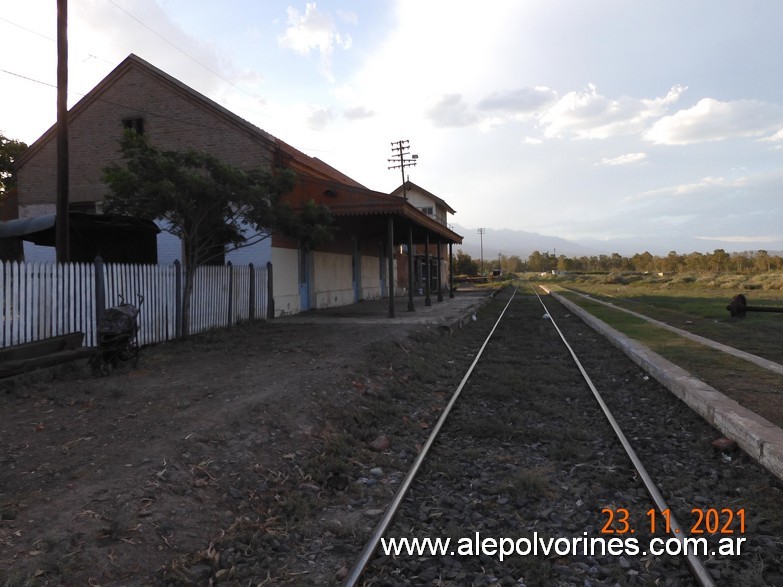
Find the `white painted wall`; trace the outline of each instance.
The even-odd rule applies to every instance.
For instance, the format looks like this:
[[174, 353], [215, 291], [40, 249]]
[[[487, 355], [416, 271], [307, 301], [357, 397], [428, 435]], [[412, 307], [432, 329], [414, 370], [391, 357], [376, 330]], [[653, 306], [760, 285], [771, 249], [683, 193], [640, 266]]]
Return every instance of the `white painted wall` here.
[[297, 313], [300, 311], [300, 303], [298, 281], [298, 250], [272, 247], [271, 253], [273, 268], [273, 295], [275, 303], [275, 315], [278, 316]]
[[377, 256], [372, 256], [362, 255], [361, 260], [361, 277], [362, 299], [369, 300], [378, 299], [382, 297], [380, 289], [380, 274], [379, 265], [380, 261]]
[[181, 239], [167, 232], [163, 229], [167, 223], [161, 220], [156, 220], [155, 224], [163, 230], [157, 235], [158, 264], [170, 264], [177, 260], [182, 262], [183, 256], [182, 244]]
[[56, 251], [55, 247], [40, 246], [27, 241], [23, 241], [24, 260], [29, 263], [36, 262], [54, 263], [56, 260]]
[[351, 261], [353, 256], [342, 254], [315, 252], [313, 256], [314, 260], [314, 284], [316, 308], [322, 308], [345, 305], [353, 303], [354, 297]]
[[[36, 245], [27, 241], [23, 241], [23, 246], [24, 260], [27, 262], [43, 262], [52, 263], [56, 261], [56, 248]], [[36, 204], [34, 205], [25, 205], [19, 207], [19, 219], [52, 214], [56, 214], [56, 204]]]

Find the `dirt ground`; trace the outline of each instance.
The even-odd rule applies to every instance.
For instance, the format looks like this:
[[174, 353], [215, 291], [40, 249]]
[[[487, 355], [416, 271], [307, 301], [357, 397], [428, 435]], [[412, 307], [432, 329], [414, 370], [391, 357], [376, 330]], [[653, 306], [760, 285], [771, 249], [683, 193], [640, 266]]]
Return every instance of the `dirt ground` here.
[[[139, 366], [96, 377], [87, 372], [66, 374], [53, 381], [19, 380], [0, 384], [0, 586], [78, 586], [339, 585], [368, 537], [510, 294], [505, 290], [479, 308], [463, 328], [451, 330], [439, 326], [378, 324], [298, 324], [293, 320], [250, 323], [143, 350]], [[600, 373], [616, 361], [616, 348], [590, 361]], [[552, 349], [541, 345], [536, 353], [549, 357]]]
[[[249, 324], [143, 350], [138, 369], [121, 369], [103, 378], [77, 372], [50, 382], [17, 381], [0, 396], [0, 585], [128, 585], [165, 584], [166, 568], [194, 553], [208, 552], [210, 543], [241, 521], [269, 476], [302, 447], [325, 433], [324, 411], [348, 402], [362, 384], [354, 368], [367, 346], [403, 339], [409, 327], [294, 325], [272, 322]], [[319, 491], [318, 484], [304, 478], [303, 490]]]

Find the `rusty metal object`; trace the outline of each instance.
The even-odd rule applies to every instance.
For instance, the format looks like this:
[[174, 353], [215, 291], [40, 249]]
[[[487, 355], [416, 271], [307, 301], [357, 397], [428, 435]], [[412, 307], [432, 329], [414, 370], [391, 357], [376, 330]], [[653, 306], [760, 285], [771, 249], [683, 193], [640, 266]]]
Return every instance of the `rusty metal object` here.
[[727, 309], [730, 313], [732, 318], [744, 319], [747, 312], [766, 312], [783, 313], [783, 308], [780, 308], [768, 306], [748, 306], [746, 297], [742, 294], [737, 294], [727, 306]]

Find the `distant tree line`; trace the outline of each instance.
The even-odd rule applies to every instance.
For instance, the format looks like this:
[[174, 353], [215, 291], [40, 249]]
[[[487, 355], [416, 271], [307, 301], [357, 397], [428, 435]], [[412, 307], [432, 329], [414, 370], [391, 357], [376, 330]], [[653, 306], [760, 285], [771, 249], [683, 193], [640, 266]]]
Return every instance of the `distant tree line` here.
[[458, 275], [475, 276], [483, 274], [490, 274], [499, 268], [503, 274], [521, 272], [526, 270], [526, 264], [521, 258], [515, 255], [509, 256], [499, 255], [495, 258], [483, 258], [483, 271], [482, 269], [482, 259], [474, 259], [469, 255], [461, 250], [457, 250], [453, 258], [454, 268], [454, 273]]
[[[534, 251], [525, 262], [517, 256], [500, 256], [496, 258], [484, 258], [484, 275], [500, 268], [504, 273], [525, 271], [540, 272], [562, 271], [569, 272], [638, 272], [661, 273], [692, 272], [719, 272], [752, 273], [778, 271], [783, 270], [783, 257], [761, 250], [739, 253], [728, 253], [722, 249], [716, 249], [711, 253], [694, 252], [689, 254], [682, 254], [672, 251], [664, 257], [645, 252], [626, 257], [617, 253], [577, 257], [556, 256], [548, 252]], [[459, 249], [454, 256], [454, 270], [456, 274], [472, 276], [481, 274], [481, 263]]]

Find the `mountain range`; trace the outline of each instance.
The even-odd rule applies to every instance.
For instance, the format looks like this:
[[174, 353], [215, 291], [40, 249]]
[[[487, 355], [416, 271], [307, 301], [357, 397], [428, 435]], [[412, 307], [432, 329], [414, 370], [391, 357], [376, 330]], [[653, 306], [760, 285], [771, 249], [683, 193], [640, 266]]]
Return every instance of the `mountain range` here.
[[496, 259], [498, 255], [511, 256], [515, 255], [525, 260], [535, 251], [552, 254], [556, 256], [577, 257], [617, 253], [629, 257], [645, 251], [657, 256], [666, 256], [671, 250], [683, 255], [694, 252], [711, 253], [717, 249], [723, 249], [730, 253], [764, 249], [771, 254], [779, 254], [783, 247], [783, 239], [770, 242], [763, 241], [734, 243], [719, 240], [688, 237], [672, 237], [663, 235], [648, 237], [598, 240], [594, 239], [577, 242], [554, 236], [550, 236], [521, 230], [485, 228], [483, 236], [479, 234], [477, 228], [470, 228], [455, 224], [451, 226], [455, 232], [463, 236], [463, 243], [454, 247], [455, 252], [460, 249], [475, 259], [481, 258], [482, 246], [484, 259]]

